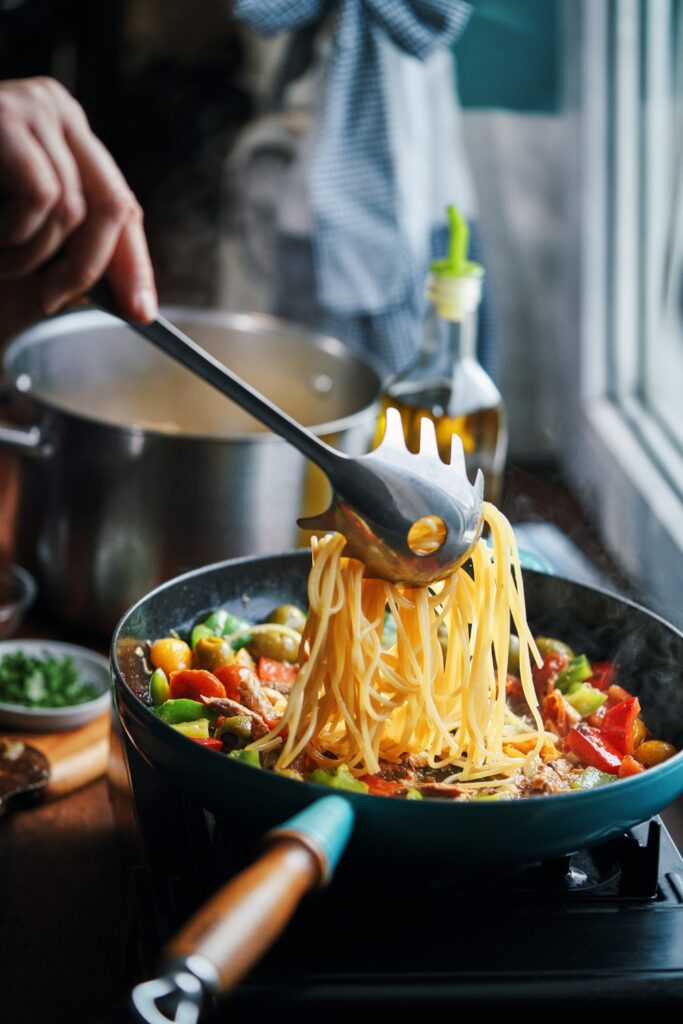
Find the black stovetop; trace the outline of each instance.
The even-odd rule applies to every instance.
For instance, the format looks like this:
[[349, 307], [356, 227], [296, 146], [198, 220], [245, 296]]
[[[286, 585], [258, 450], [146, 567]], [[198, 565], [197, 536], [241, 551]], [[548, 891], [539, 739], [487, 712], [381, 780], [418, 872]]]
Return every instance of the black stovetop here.
[[[216, 1011], [216, 1019], [253, 1024], [273, 1014], [300, 1020], [351, 1021], [355, 1024], [385, 1012], [395, 1020], [415, 1020], [428, 1007], [445, 1012], [497, 1006], [557, 1008], [558, 1000], [586, 1007], [605, 1000], [610, 1005], [683, 1003], [683, 859], [660, 820], [655, 819], [610, 842], [551, 862], [509, 870], [457, 873], [452, 878], [432, 877], [428, 855], [410, 871], [392, 871], [390, 864], [361, 866], [342, 860], [331, 887], [304, 904], [278, 943], [233, 996]], [[158, 950], [204, 899], [252, 858], [255, 851], [235, 842], [234, 823], [218, 821], [166, 784], [134, 751], [127, 748], [131, 785], [127, 802], [116, 801], [117, 819], [127, 835], [132, 871], [131, 897], [127, 915], [130, 977], [150, 977], [156, 972]]]

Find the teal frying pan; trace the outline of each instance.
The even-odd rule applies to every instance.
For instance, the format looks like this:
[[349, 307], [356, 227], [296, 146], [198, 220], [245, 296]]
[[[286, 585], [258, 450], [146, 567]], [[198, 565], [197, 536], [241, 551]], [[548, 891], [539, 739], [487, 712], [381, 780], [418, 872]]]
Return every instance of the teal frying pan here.
[[[197, 745], [161, 721], [148, 707], [147, 680], [140, 653], [146, 642], [168, 634], [172, 627], [183, 633], [220, 605], [254, 621], [264, 618], [274, 606], [288, 602], [305, 606], [310, 554], [302, 551], [275, 556], [238, 559], [197, 570], [169, 582], [144, 597], [125, 614], [114, 633], [111, 660], [121, 724], [135, 748], [160, 774], [201, 806], [227, 819], [246, 836], [267, 833], [279, 836], [277, 825], [305, 811], [317, 819], [328, 789], [254, 768]], [[348, 792], [338, 801], [349, 809], [348, 820], [343, 812], [328, 837], [338, 856], [348, 840], [347, 857], [375, 865], [429, 866], [430, 871], [528, 863], [565, 854], [608, 839], [659, 812], [683, 791], [683, 752], [635, 777], [594, 789], [511, 801], [459, 803], [443, 799], [408, 801]], [[528, 616], [534, 632], [559, 637], [593, 660], [617, 660], [620, 683], [640, 697], [644, 719], [654, 735], [683, 748], [683, 634], [645, 609], [611, 594], [526, 569], [524, 577]], [[160, 1022], [170, 1019], [159, 1013], [154, 994], [195, 985], [195, 996], [184, 994], [197, 1012], [206, 990], [224, 995], [255, 959], [235, 960], [235, 949], [264, 949], [264, 921], [278, 922], [271, 935], [283, 927], [306, 889], [316, 886], [320, 874], [306, 855], [294, 854], [295, 876], [289, 881], [282, 860], [286, 851], [279, 844], [244, 880], [239, 878], [190, 924], [169, 952], [177, 967], [139, 992], [138, 1019]], [[227, 928], [221, 922], [222, 907], [230, 907]], [[276, 865], [271, 881], [262, 863]], [[179, 975], [177, 950], [182, 953]]]
[[[293, 602], [306, 607], [306, 583], [311, 557], [306, 551], [276, 556], [238, 559], [200, 569], [164, 584], [134, 605], [120, 621], [113, 638], [112, 665], [121, 724], [136, 748], [162, 775], [205, 808], [239, 821], [244, 831], [264, 832], [326, 793], [325, 788], [258, 770], [201, 747], [160, 721], [146, 705], [147, 682], [138, 652], [143, 645], [175, 628], [182, 633], [219, 605], [256, 622], [276, 605]], [[352, 793], [348, 794], [357, 818], [349, 855], [419, 863], [428, 851], [430, 863], [444, 866], [524, 863], [559, 855], [607, 839], [658, 812], [683, 791], [683, 752], [638, 776], [590, 790], [512, 801], [459, 803], [444, 799], [409, 801]], [[524, 575], [528, 615], [534, 631], [560, 637], [592, 659], [617, 659], [622, 684], [640, 697], [644, 718], [653, 735], [683, 747], [683, 634], [646, 610], [611, 594], [527, 570]]]

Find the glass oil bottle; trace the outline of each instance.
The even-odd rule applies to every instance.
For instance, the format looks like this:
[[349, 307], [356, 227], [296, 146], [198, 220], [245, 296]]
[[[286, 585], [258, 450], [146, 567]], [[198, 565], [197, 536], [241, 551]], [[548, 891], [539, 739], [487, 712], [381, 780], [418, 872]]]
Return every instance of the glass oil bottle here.
[[507, 446], [507, 430], [505, 412], [500, 392], [476, 358], [477, 311], [480, 304], [484, 270], [479, 264], [466, 259], [468, 228], [459, 211], [451, 205], [448, 209], [450, 232], [448, 258], [433, 263], [428, 283], [428, 306], [420, 351], [412, 366], [389, 380], [383, 397], [377, 439], [381, 439], [384, 429], [384, 412], [390, 405], [400, 410], [408, 449], [415, 453], [419, 450], [420, 421], [424, 416], [434, 421], [440, 456], [446, 462], [450, 461], [451, 437], [455, 433], [462, 439], [469, 480], [473, 481], [479, 468], [483, 471], [485, 482], [485, 499], [500, 504]]

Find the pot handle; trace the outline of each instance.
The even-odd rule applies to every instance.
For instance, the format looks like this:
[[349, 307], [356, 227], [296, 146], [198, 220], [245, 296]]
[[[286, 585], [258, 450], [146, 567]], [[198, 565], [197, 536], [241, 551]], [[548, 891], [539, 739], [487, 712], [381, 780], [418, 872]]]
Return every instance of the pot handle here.
[[266, 838], [267, 847], [261, 858], [215, 893], [165, 949], [166, 975], [136, 986], [131, 996], [139, 1019], [149, 1024], [168, 1024], [181, 1020], [186, 1024], [195, 1024], [208, 997], [226, 995], [265, 952], [285, 928], [305, 894], [329, 881], [351, 834], [355, 814], [348, 801], [337, 795], [323, 798], [270, 833]]
[[36, 458], [46, 458], [53, 454], [54, 444], [45, 438], [39, 427], [35, 426], [27, 428], [17, 427], [0, 422], [0, 447], [20, 455]]
[[[20, 427], [0, 421], [0, 449], [6, 449], [16, 454], [37, 458], [44, 458], [49, 456], [53, 453], [54, 447], [53, 443], [47, 440], [38, 426], [28, 427]], [[0, 403], [9, 402], [13, 389], [6, 379], [0, 379]]]

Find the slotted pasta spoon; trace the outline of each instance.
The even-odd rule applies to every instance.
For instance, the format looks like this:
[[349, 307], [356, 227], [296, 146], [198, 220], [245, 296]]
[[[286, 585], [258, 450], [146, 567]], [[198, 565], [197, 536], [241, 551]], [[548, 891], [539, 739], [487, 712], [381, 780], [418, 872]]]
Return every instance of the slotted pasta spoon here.
[[[387, 409], [385, 434], [379, 447], [365, 456], [351, 457], [333, 449], [218, 361], [161, 315], [152, 323], [142, 324], [126, 320], [130, 327], [196, 375], [219, 390], [319, 466], [329, 479], [333, 493], [330, 507], [319, 515], [299, 520], [301, 528], [318, 531], [338, 531], [346, 537], [345, 554], [364, 562], [367, 576], [410, 585], [427, 585], [448, 576], [466, 557], [480, 533], [484, 478], [480, 471], [473, 486], [467, 479], [462, 442], [454, 435], [449, 466], [439, 456], [433, 423], [423, 418], [419, 454], [411, 454], [406, 448], [400, 414], [396, 409]], [[101, 282], [90, 296], [101, 309], [121, 318], [113, 300]]]

